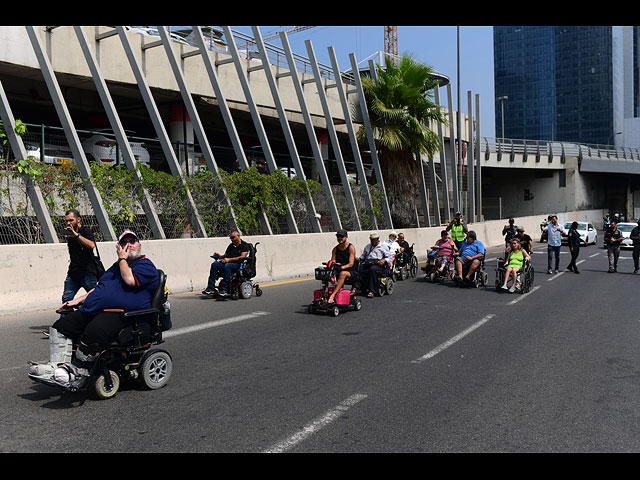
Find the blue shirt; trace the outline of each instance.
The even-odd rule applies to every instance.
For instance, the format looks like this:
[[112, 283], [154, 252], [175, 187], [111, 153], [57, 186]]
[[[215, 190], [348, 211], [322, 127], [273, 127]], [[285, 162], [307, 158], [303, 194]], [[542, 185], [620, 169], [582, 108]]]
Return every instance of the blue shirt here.
[[480, 241], [476, 240], [475, 242], [469, 243], [466, 241], [463, 242], [460, 247], [460, 258], [465, 259], [467, 256], [472, 257], [478, 254], [485, 254], [485, 247]]
[[133, 287], [128, 287], [122, 279], [120, 272], [119, 262], [114, 263], [103, 275], [93, 291], [88, 295], [79, 310], [89, 314], [96, 314], [107, 308], [119, 308], [128, 311], [149, 308], [151, 304], [151, 300], [159, 283], [159, 275], [158, 271], [152, 262], [144, 256], [129, 264], [137, 284]]
[[559, 225], [556, 226], [551, 223], [544, 228], [548, 233], [548, 245], [556, 247], [561, 246], [562, 234], [563, 231], [561, 226]]

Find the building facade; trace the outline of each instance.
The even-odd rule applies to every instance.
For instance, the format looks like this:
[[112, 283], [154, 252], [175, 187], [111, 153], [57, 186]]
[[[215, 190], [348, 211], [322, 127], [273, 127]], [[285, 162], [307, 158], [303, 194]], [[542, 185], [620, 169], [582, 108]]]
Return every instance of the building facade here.
[[494, 26], [494, 69], [496, 101], [496, 132], [504, 132], [505, 138], [578, 142], [589, 144], [636, 146], [640, 144], [638, 116], [638, 27], [592, 26]]

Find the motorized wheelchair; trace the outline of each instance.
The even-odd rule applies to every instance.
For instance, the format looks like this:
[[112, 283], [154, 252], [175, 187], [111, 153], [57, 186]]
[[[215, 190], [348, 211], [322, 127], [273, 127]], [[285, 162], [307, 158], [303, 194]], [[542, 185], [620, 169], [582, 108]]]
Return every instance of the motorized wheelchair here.
[[[240, 269], [232, 274], [230, 280], [229, 298], [235, 300], [239, 298], [247, 299], [251, 298], [254, 287], [256, 297], [262, 296], [262, 290], [257, 282], [254, 283], [252, 279], [256, 276], [256, 258], [257, 246], [261, 242], [257, 242], [255, 245], [248, 243], [250, 250], [248, 255], [240, 265]], [[209, 296], [219, 299], [225, 299], [219, 293], [219, 281], [218, 285], [213, 288], [213, 292]], [[222, 272], [218, 272], [217, 282], [223, 276]], [[215, 255], [210, 256], [216, 260], [223, 257]]]
[[[334, 298], [336, 303], [328, 303], [329, 296], [332, 294], [339, 274], [338, 264], [332, 261], [322, 263], [323, 267], [319, 267], [315, 269], [315, 279], [322, 281], [322, 288], [314, 290], [314, 299], [312, 303], [308, 305], [307, 310], [310, 313], [323, 313], [336, 317], [342, 312], [352, 309], [358, 312], [362, 307], [362, 301], [358, 297], [354, 288], [354, 285], [357, 280], [353, 276], [345, 279], [344, 286], [350, 285], [351, 289], [342, 288]], [[357, 260], [356, 265], [357, 270]]]
[[[534, 281], [534, 269], [531, 260], [527, 260], [525, 259], [522, 267], [517, 274], [517, 278], [516, 283], [521, 287], [515, 289], [515, 293], [528, 293], [532, 288]], [[496, 291], [503, 292], [502, 286], [504, 283], [506, 273], [505, 258], [498, 258], [497, 261], [495, 287], [496, 285]]]
[[414, 278], [417, 276], [418, 266], [418, 261], [413, 251], [414, 244], [412, 244], [409, 250], [395, 255], [392, 267], [392, 277], [393, 281], [404, 280], [409, 277]]
[[435, 245], [430, 252], [428, 252], [426, 265], [424, 269], [426, 274], [425, 279], [429, 279], [433, 284], [437, 281], [445, 281], [451, 279], [455, 273], [454, 268], [454, 262], [448, 262], [442, 271], [440, 271], [443, 262], [447, 260], [442, 256], [438, 256], [437, 253], [439, 248]]
[[[463, 264], [462, 277], [460, 278], [454, 275], [454, 280], [458, 287], [473, 287], [477, 288], [481, 286], [486, 286], [488, 283], [488, 274], [485, 270], [485, 257], [483, 256], [479, 258], [480, 263], [470, 278], [468, 282], [464, 280], [470, 268], [471, 263]], [[461, 257], [454, 257], [454, 269], [455, 267], [455, 262]]]
[[[171, 328], [170, 306], [167, 300], [166, 274], [159, 269], [159, 284], [152, 298], [149, 308], [126, 312], [120, 309], [105, 309], [105, 311], [120, 313], [122, 317], [131, 321], [131, 325], [121, 330], [117, 338], [100, 353], [90, 370], [88, 376], [65, 385], [56, 382], [51, 378], [29, 374], [30, 378], [37, 382], [61, 388], [71, 392], [88, 391], [100, 399], [108, 399], [116, 394], [122, 382], [136, 379], [149, 389], [155, 390], [165, 386], [168, 382], [172, 372], [172, 357], [166, 350], [151, 347], [163, 343], [162, 333]], [[57, 310], [56, 313], [65, 314], [69, 313], [75, 309], [66, 307]], [[73, 357], [78, 346], [74, 340]]]
[[[377, 291], [371, 292], [376, 296], [383, 296], [384, 294], [391, 295], [394, 289], [393, 268], [387, 261], [383, 267], [375, 272], [377, 279], [376, 285], [377, 287]], [[365, 260], [360, 262], [359, 274], [362, 279], [362, 275], [361, 273], [363, 266], [373, 263], [377, 263], [377, 260], [369, 261]]]

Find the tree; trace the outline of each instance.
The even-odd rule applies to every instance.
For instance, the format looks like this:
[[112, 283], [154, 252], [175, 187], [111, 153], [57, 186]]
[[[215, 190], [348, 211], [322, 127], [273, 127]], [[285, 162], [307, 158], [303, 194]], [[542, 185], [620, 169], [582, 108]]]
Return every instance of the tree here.
[[[369, 114], [394, 226], [401, 227], [410, 225], [415, 217], [415, 201], [420, 181], [417, 159], [421, 153], [431, 157], [441, 149], [438, 135], [429, 127], [435, 122], [448, 124], [440, 107], [433, 102], [433, 90], [439, 83], [434, 77], [434, 68], [418, 62], [408, 55], [403, 55], [396, 65], [387, 57], [384, 68], [377, 66], [377, 81], [365, 76], [362, 80]], [[358, 141], [362, 144], [367, 145], [366, 132], [363, 126], [357, 132]]]

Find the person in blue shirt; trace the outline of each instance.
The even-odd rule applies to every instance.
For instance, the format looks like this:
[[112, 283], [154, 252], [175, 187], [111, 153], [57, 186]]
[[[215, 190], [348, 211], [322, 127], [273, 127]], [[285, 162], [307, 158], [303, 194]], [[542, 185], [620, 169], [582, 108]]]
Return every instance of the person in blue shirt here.
[[566, 235], [562, 227], [558, 224], [558, 220], [556, 215], [551, 216], [551, 222], [544, 229], [548, 234], [548, 268], [547, 273], [551, 275], [554, 271], [552, 268], [552, 261], [555, 254], [555, 273], [559, 272], [560, 254], [562, 236]]
[[153, 263], [142, 254], [142, 247], [136, 234], [128, 230], [119, 237], [116, 245], [117, 261], [103, 274], [96, 287], [83, 296], [64, 303], [62, 307], [78, 307], [78, 309], [58, 319], [52, 327], [61, 335], [79, 342], [75, 355], [70, 363], [64, 363], [53, 371], [53, 380], [64, 385], [76, 381], [88, 376], [89, 370], [104, 347], [116, 338], [120, 330], [129, 325], [129, 321], [116, 312], [105, 312], [104, 309], [122, 309], [127, 311], [150, 308], [153, 295], [159, 284], [159, 272]]
[[[477, 238], [475, 231], [471, 230], [467, 234], [465, 241], [461, 243], [459, 252], [455, 253], [455, 265], [458, 279], [462, 279], [466, 282], [470, 282], [471, 277], [479, 266], [481, 260], [485, 254], [485, 247]], [[463, 267], [468, 267], [467, 274], [463, 277]]]

